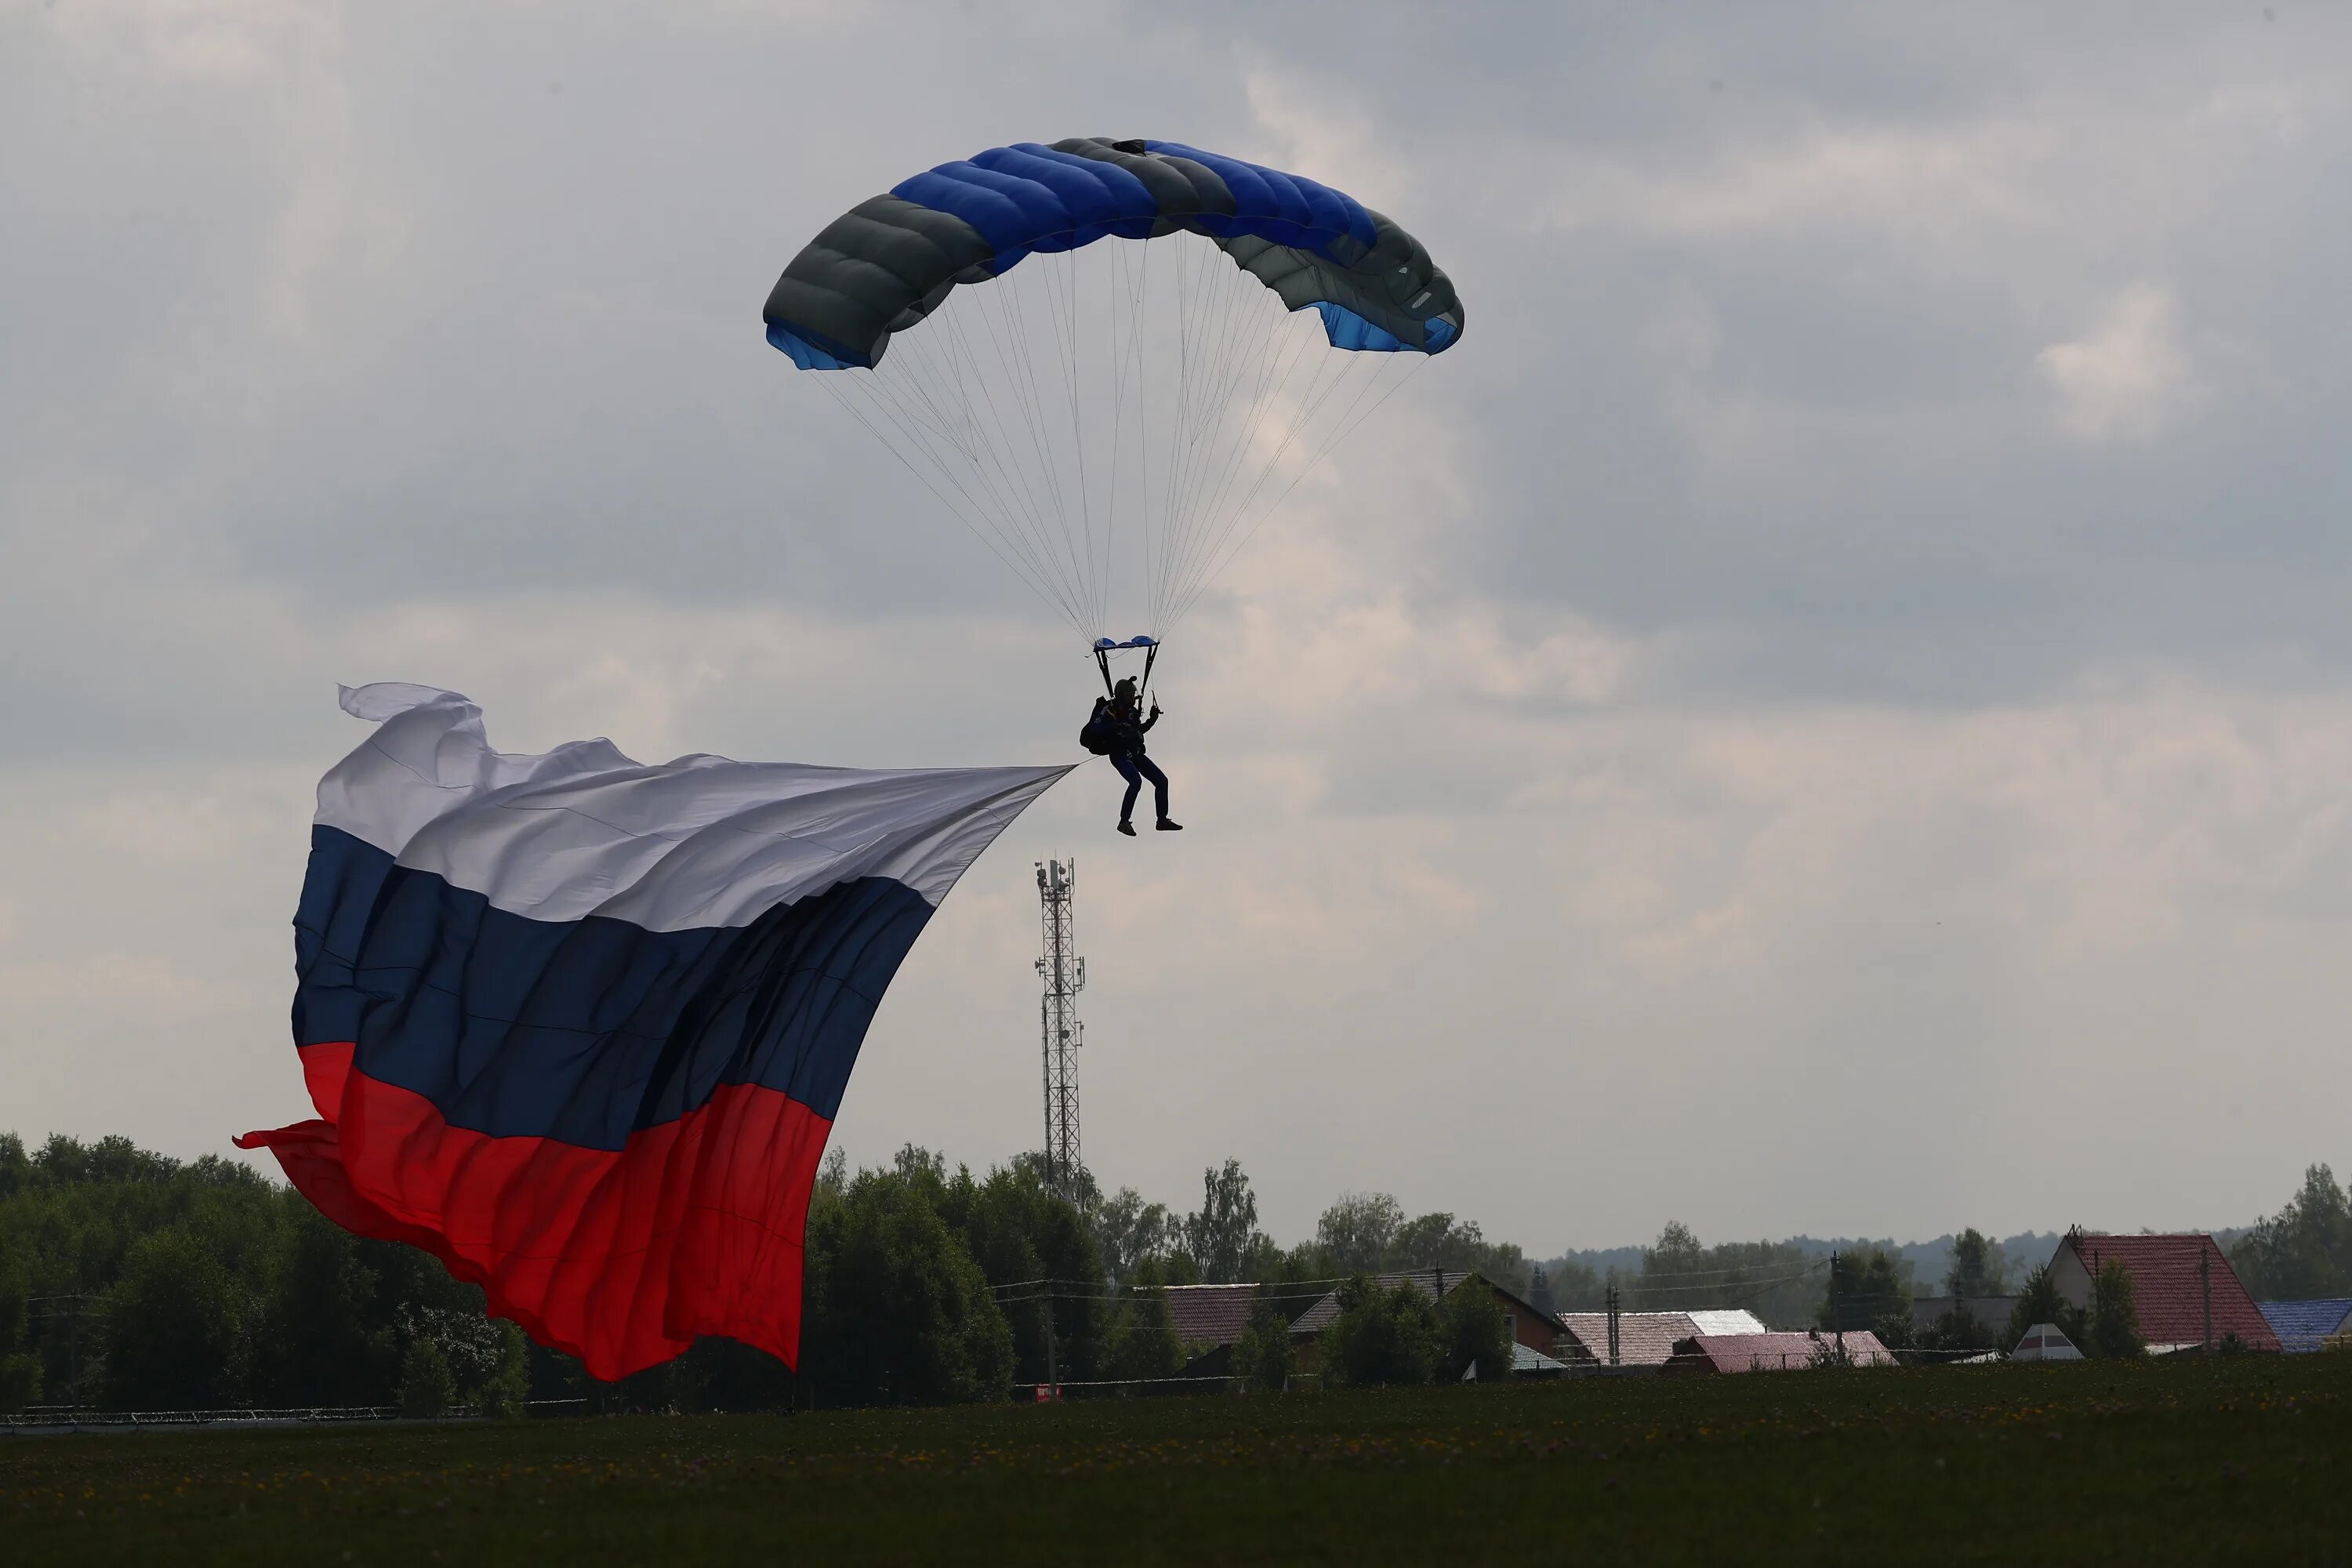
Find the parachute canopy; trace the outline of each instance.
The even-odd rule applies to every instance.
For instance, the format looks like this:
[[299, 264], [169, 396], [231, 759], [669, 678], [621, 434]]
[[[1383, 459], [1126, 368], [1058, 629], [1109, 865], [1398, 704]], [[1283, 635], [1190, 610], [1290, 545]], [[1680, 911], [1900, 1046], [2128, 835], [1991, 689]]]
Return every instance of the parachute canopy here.
[[533, 756], [492, 751], [478, 709], [460, 695], [415, 686], [375, 685], [343, 692], [344, 710], [380, 727], [323, 780], [297, 921], [294, 1037], [318, 1119], [236, 1141], [273, 1151], [291, 1181], [330, 1218], [361, 1235], [416, 1244], [486, 1290], [490, 1308], [609, 1381], [673, 1357], [701, 1334], [727, 1335], [797, 1363], [805, 1208], [831, 1124], [875, 1007], [931, 912], [983, 848], [1066, 767], [875, 772], [688, 756], [659, 766], [635, 763], [602, 740]]
[[[919, 174], [829, 224], [784, 269], [763, 310], [769, 342], [820, 381], [1093, 646], [1101, 637], [1119, 570], [1137, 574], [1150, 631], [1161, 635], [1313, 464], [1420, 363], [1460, 341], [1465, 317], [1459, 295], [1420, 242], [1392, 220], [1313, 180], [1171, 142], [1074, 138], [997, 148]], [[1289, 315], [1312, 310], [1312, 350]]]
[[764, 312], [770, 341], [806, 370], [878, 365], [891, 337], [929, 316], [954, 287], [999, 278], [1032, 254], [1070, 251], [1112, 237], [1143, 241], [1184, 230], [1208, 237], [1293, 310], [1318, 308], [1332, 345], [1354, 350], [1440, 352], [1460, 337], [1464, 311], [1449, 280], [1409, 232], [1344, 194], [1306, 178], [1170, 142], [1068, 138], [1049, 147], [1031, 142], [998, 148], [919, 174], [837, 218], [791, 262], [771, 294]]

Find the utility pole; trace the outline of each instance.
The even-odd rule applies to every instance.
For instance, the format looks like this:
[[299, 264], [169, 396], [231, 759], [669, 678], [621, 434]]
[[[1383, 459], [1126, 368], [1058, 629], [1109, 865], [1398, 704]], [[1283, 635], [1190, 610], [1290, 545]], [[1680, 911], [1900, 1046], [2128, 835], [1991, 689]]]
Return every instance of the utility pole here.
[[1620, 1350], [1620, 1292], [1612, 1277], [1606, 1288], [1605, 1301], [1609, 1365], [1613, 1366], [1621, 1365]]
[[1841, 1289], [1840, 1253], [1833, 1249], [1831, 1256], [1830, 1286], [1833, 1331], [1840, 1364], [1844, 1362], [1844, 1349], [1843, 1336], [1846, 1309], [1844, 1299]]
[[1073, 909], [1074, 865], [1052, 860], [1036, 864], [1043, 920], [1044, 951], [1035, 966], [1042, 979], [1041, 1014], [1044, 1094], [1045, 1179], [1049, 1188], [1074, 1201], [1077, 1196], [1081, 1164], [1078, 1096], [1074, 1052], [1084, 1043], [1075, 999], [1085, 984], [1085, 961], [1074, 954]]
[[2212, 1331], [2210, 1282], [2210, 1246], [2200, 1246], [2200, 1272], [2203, 1323], [2203, 1354], [2210, 1356], [2214, 1350]]

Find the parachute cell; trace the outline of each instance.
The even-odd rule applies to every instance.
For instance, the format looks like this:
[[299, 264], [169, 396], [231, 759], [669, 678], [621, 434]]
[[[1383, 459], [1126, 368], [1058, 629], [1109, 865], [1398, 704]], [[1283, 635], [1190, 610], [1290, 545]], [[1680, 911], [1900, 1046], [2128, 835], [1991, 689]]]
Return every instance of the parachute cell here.
[[596, 740], [527, 757], [491, 751], [477, 708], [456, 693], [374, 685], [344, 694], [343, 707], [380, 728], [323, 780], [296, 930], [295, 1040], [318, 1119], [237, 1141], [273, 1151], [293, 1184], [332, 1220], [359, 1234], [417, 1245], [486, 1289], [490, 1308], [608, 1381], [670, 1358], [702, 1334], [727, 1335], [797, 1363], [803, 1222], [817, 1164], [868, 1022], [928, 917], [973, 858], [1066, 768], [869, 772], [690, 756], [648, 766]]

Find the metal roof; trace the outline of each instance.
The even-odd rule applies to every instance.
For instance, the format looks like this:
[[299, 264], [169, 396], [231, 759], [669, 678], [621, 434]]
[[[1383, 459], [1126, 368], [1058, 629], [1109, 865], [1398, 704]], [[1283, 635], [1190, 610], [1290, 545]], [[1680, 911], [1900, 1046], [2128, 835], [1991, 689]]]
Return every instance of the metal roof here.
[[1514, 1342], [1513, 1348], [1513, 1372], [1518, 1375], [1544, 1373], [1564, 1373], [1567, 1369], [1565, 1363], [1524, 1345]]
[[2294, 1301], [2258, 1302], [2257, 1307], [2286, 1352], [2301, 1353], [2319, 1351], [2328, 1337], [2346, 1331], [2352, 1317], [2352, 1297]]
[[[1690, 1313], [1675, 1311], [1630, 1311], [1619, 1313], [1619, 1365], [1662, 1366], [1673, 1352], [1675, 1342], [1700, 1332]], [[1606, 1312], [1570, 1312], [1559, 1314], [1559, 1320], [1580, 1352], [1600, 1364], [1610, 1364]]]

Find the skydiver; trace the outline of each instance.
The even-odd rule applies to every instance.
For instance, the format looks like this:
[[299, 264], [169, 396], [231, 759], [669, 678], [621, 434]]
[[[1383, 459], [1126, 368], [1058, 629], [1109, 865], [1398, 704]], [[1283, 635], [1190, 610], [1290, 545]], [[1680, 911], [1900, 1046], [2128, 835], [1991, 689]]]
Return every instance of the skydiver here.
[[1139, 719], [1137, 682], [1131, 678], [1121, 678], [1108, 698], [1097, 698], [1086, 733], [1097, 739], [1088, 744], [1097, 745], [1128, 784], [1117, 831], [1135, 837], [1131, 816], [1145, 778], [1153, 783], [1158, 831], [1181, 831], [1182, 826], [1169, 816], [1169, 785], [1167, 776], [1147, 757], [1143, 734], [1155, 725], [1161, 712], [1155, 700], [1148, 717]]

